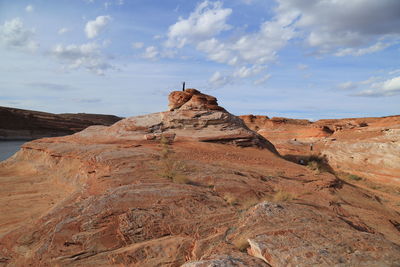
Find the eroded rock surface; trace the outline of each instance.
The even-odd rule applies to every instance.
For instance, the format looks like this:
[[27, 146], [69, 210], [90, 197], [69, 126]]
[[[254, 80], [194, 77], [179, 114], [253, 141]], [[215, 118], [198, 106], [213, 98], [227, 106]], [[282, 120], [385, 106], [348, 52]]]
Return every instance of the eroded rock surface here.
[[263, 116], [246, 115], [241, 117], [249, 128], [256, 131], [261, 135], [271, 141], [282, 155], [300, 159], [304, 157], [313, 155], [325, 158], [334, 170], [346, 172], [369, 178], [380, 183], [400, 185], [400, 116], [376, 118], [340, 119], [336, 120], [321, 120], [314, 122], [282, 118], [270, 118]]
[[225, 111], [225, 109], [219, 106], [215, 97], [209, 95], [203, 94], [199, 91], [195, 89], [187, 89], [184, 91], [176, 91], [172, 92], [169, 96], [169, 105], [170, 111], [177, 110], [177, 109], [182, 110], [214, 110]]
[[[273, 147], [260, 145], [269, 142], [250, 130], [237, 118], [227, 112], [203, 108], [173, 111], [128, 118], [108, 127], [95, 126], [70, 136], [36, 140], [25, 144], [19, 152], [0, 165], [0, 266], [239, 266], [395, 266], [400, 264], [400, 215], [388, 207], [371, 193], [346, 183], [328, 173], [316, 173], [304, 167], [285, 160], [274, 151]], [[245, 148], [232, 145], [243, 139], [247, 140]], [[168, 138], [169, 142], [160, 141], [162, 135]], [[20, 182], [25, 186], [17, 187], [14, 183]]]
[[[276, 152], [274, 146], [267, 140], [247, 127], [242, 120], [226, 111], [217, 105], [217, 101], [215, 97], [205, 95], [194, 89], [188, 89], [183, 92], [179, 91], [172, 92], [169, 97], [170, 101], [169, 106], [174, 106], [173, 111], [163, 112], [128, 118], [120, 121], [111, 127], [106, 127], [94, 126], [68, 138], [72, 140], [90, 140], [94, 138], [103, 142], [122, 141], [159, 140], [161, 135], [168, 136], [176, 141], [191, 141], [212, 142], [228, 144], [233, 144], [243, 147], [252, 147], [267, 148], [272, 151]], [[191, 97], [184, 103], [180, 100], [182, 95], [184, 96], [188, 95]]]
[[398, 246], [390, 242], [386, 242], [382, 239], [377, 242], [377, 237], [367, 231], [360, 231], [354, 232], [352, 226], [340, 217], [333, 217], [313, 209], [296, 204], [279, 204], [267, 202], [263, 202], [250, 209], [242, 227], [246, 229], [256, 228], [269, 228], [267, 232], [257, 235], [248, 241], [250, 245], [250, 254], [262, 259], [273, 266], [377, 266], [382, 265], [389, 266], [394, 262], [399, 262], [400, 256], [392, 257], [398, 250]]

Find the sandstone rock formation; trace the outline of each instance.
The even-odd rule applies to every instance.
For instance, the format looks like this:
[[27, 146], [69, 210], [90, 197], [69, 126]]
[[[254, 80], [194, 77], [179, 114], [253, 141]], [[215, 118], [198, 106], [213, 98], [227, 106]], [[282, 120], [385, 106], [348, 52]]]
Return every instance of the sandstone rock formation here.
[[[265, 116], [259, 116], [247, 115], [241, 117], [249, 128], [253, 129], [273, 143], [282, 155], [291, 156], [300, 156], [318, 155], [326, 158], [331, 166], [337, 170], [352, 173], [381, 182], [386, 183], [400, 184], [400, 116], [395, 116], [379, 118], [340, 119], [334, 120], [320, 120], [312, 123], [306, 120], [299, 120], [280, 118], [265, 119]], [[311, 144], [314, 146], [311, 151]]]
[[[266, 139], [251, 131], [236, 117], [222, 110], [209, 109], [202, 104], [189, 110], [177, 108], [172, 111], [127, 118], [109, 127], [94, 126], [70, 136], [40, 139], [25, 144], [18, 153], [0, 165], [0, 266], [225, 266], [395, 266], [400, 264], [400, 216], [369, 192], [343, 182], [330, 173], [317, 173], [281, 158]], [[163, 142], [165, 136], [170, 142]]]
[[393, 204], [394, 208], [400, 210], [400, 116], [393, 116], [378, 118], [364, 118], [321, 120], [314, 122], [282, 118], [269, 118], [265, 116], [246, 115], [241, 117], [249, 128], [253, 129], [273, 143], [281, 155], [296, 162], [302, 162], [306, 164], [308, 158], [319, 158], [329, 164], [329, 168], [345, 178], [350, 177], [349, 182], [355, 182], [359, 185], [367, 188], [377, 194], [383, 199]]
[[[106, 142], [117, 141], [121, 141], [159, 140], [162, 135], [171, 137], [176, 141], [196, 141], [222, 143], [229, 143], [244, 147], [252, 147], [267, 148], [276, 153], [274, 146], [268, 141], [260, 135], [248, 129], [241, 119], [229, 113], [222, 108], [218, 106], [216, 98], [211, 96], [205, 95], [194, 89], [187, 89], [185, 92], [177, 91], [171, 93], [169, 97], [169, 106], [172, 111], [156, 113], [141, 116], [131, 117], [120, 121], [110, 127], [98, 126], [92, 126], [77, 134], [66, 138], [73, 140], [77, 139], [89, 141], [93, 139], [102, 140]], [[190, 98], [186, 98], [189, 94]], [[185, 103], [182, 99], [186, 99]]]
[[176, 91], [172, 92], [169, 96], [169, 105], [170, 111], [177, 110], [177, 109], [182, 110], [212, 110], [225, 111], [225, 109], [219, 106], [215, 97], [208, 95], [203, 94], [195, 89], [187, 89], [184, 91]]
[[57, 114], [12, 108], [4, 107], [0, 107], [0, 140], [11, 140], [22, 139], [20, 140], [35, 139], [45, 137], [69, 135], [82, 130], [92, 125], [104, 125], [108, 126], [122, 119], [119, 117], [110, 115], [92, 114], [78, 113], [80, 114]]

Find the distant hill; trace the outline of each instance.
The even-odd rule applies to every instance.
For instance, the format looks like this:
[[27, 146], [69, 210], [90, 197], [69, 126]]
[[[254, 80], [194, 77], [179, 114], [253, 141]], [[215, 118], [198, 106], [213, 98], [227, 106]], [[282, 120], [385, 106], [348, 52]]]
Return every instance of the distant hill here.
[[35, 139], [45, 137], [50, 137], [68, 135], [82, 130], [92, 125], [104, 125], [109, 126], [122, 119], [123, 118], [112, 115], [92, 114], [80, 113], [74, 114], [70, 113], [60, 114], [56, 114], [36, 111], [5, 107], [0, 107], [0, 140]]

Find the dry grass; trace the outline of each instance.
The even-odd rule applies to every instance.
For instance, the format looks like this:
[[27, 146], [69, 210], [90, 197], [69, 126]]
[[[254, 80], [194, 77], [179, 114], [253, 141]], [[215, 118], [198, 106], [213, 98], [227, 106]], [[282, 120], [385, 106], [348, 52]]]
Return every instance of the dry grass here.
[[240, 202], [240, 205], [243, 210], [247, 210], [252, 207], [256, 205], [265, 201], [271, 201], [273, 197], [268, 195], [260, 198], [256, 197], [245, 199], [244, 200]]
[[319, 173], [328, 172], [332, 173], [333, 172], [331, 168], [328, 164], [325, 158], [323, 158], [316, 156], [311, 156], [306, 160], [307, 164], [307, 167], [312, 170], [319, 174]]
[[160, 163], [159, 174], [160, 176], [171, 180], [175, 183], [183, 184], [187, 184], [191, 182], [190, 179], [185, 176], [184, 173], [187, 169], [185, 164], [180, 160], [175, 157], [175, 153], [171, 146], [171, 142], [167, 137], [162, 136], [160, 142], [161, 147], [160, 158]]
[[350, 177], [348, 178], [354, 181], [358, 181], [363, 180], [363, 178], [356, 175], [350, 174], [352, 175], [347, 176]]
[[246, 252], [247, 248], [251, 247], [246, 237], [241, 236], [234, 240], [233, 240], [232, 244], [239, 250], [242, 252]]
[[288, 202], [293, 200], [294, 199], [294, 195], [288, 192], [282, 190], [278, 190], [273, 196], [273, 201], [276, 202]]
[[230, 205], [238, 205], [239, 203], [239, 202], [238, 198], [234, 195], [230, 193], [226, 193], [223, 197], [226, 202]]

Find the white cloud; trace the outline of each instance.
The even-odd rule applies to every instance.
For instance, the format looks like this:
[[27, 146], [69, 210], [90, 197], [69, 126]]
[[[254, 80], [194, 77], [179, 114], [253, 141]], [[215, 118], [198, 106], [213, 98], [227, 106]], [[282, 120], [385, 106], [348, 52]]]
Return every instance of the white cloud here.
[[345, 90], [349, 90], [358, 88], [359, 84], [356, 82], [348, 81], [350, 82], [345, 82], [338, 85], [339, 88]]
[[124, 0], [115, 0], [114, 2], [110, 1], [107, 1], [103, 3], [104, 7], [104, 9], [106, 9], [107, 11], [108, 8], [114, 4], [115, 4], [120, 6], [124, 4]]
[[231, 65], [243, 65], [248, 64], [261, 65], [275, 60], [277, 55], [277, 51], [283, 48], [291, 38], [292, 39], [295, 35], [294, 29], [287, 25], [287, 21], [280, 20], [266, 21], [260, 26], [260, 30], [254, 33], [246, 34], [235, 40], [230, 39], [230, 40], [223, 42], [214, 38], [200, 42], [197, 46], [197, 49], [207, 54], [209, 59], [220, 63], [225, 63]]
[[271, 78], [271, 75], [269, 74], [267, 74], [265, 75], [259, 79], [255, 81], [254, 82], [255, 85], [259, 85], [263, 84]]
[[35, 30], [33, 29], [26, 29], [21, 19], [19, 18], [15, 18], [6, 22], [2, 25], [0, 25], [0, 44], [6, 47], [33, 51], [37, 49], [39, 45], [35, 40], [34, 42]]
[[400, 73], [400, 69], [396, 69], [391, 71], [390, 70], [389, 75], [392, 75]]
[[298, 64], [297, 67], [297, 69], [301, 70], [305, 70], [309, 68], [309, 66], [305, 64]]
[[144, 59], [145, 58], [148, 59], [153, 60], [157, 59], [157, 58], [160, 54], [158, 50], [155, 46], [150, 46], [146, 48], [144, 54], [142, 55]]
[[352, 81], [348, 81], [340, 84], [338, 86], [339, 89], [348, 90], [350, 90], [358, 88], [366, 85], [372, 87], [380, 87], [380, 83], [376, 81], [382, 80], [381, 79], [381, 78], [373, 76], [369, 78], [369, 79], [361, 81], [356, 82]]
[[33, 12], [34, 10], [34, 6], [33, 5], [29, 5], [25, 7], [25, 11], [29, 13]]
[[166, 58], [175, 58], [177, 54], [177, 51], [175, 50], [171, 50], [165, 49], [167, 50], [163, 50], [160, 54], [161, 57]]
[[190, 43], [202, 41], [217, 35], [223, 31], [231, 29], [231, 26], [226, 23], [227, 19], [232, 12], [231, 9], [222, 7], [222, 2], [219, 1], [213, 2], [206, 0], [198, 5], [195, 10], [187, 19], [179, 18], [179, 21], [169, 27], [168, 35], [168, 39], [166, 43], [167, 47], [176, 47], [180, 48]]
[[256, 75], [257, 74], [266, 69], [266, 67], [265, 66], [261, 66], [255, 65], [251, 67], [246, 67], [244, 66], [238, 69], [233, 73], [233, 77], [241, 78], [245, 78]]
[[104, 41], [103, 39], [102, 45], [104, 48], [109, 47], [112, 43], [113, 42], [109, 39], [105, 39]]
[[309, 46], [315, 48], [317, 53], [335, 53], [339, 56], [350, 55], [362, 55], [379, 51], [393, 44], [392, 40], [399, 40], [400, 34], [400, 1], [392, 0], [358, 0], [354, 1], [342, 0], [312, 0], [308, 1], [288, 0], [276, 0], [279, 5], [276, 9], [279, 17], [284, 18], [291, 14], [296, 14], [297, 16], [293, 23], [304, 35]]
[[232, 80], [230, 76], [226, 76], [222, 75], [219, 71], [216, 71], [210, 78], [208, 82], [209, 82], [209, 85], [213, 88], [222, 87], [232, 82]]
[[343, 89], [347, 89], [345, 85], [348, 85], [349, 89], [354, 89], [359, 87], [363, 87], [367, 86], [369, 88], [355, 93], [351, 96], [363, 96], [374, 97], [391, 96], [400, 94], [400, 76], [396, 77], [387, 78], [379, 77], [372, 77], [364, 81], [356, 82], [347, 82], [342, 84]]
[[58, 34], [61, 35], [62, 35], [70, 31], [68, 28], [64, 27], [62, 29], [61, 27], [58, 31]]
[[396, 93], [394, 92], [400, 93], [400, 76], [399, 76], [386, 81], [383, 83], [382, 90], [388, 93]]
[[[243, 34], [239, 36], [234, 36], [223, 39], [219, 36], [221, 32], [226, 31], [233, 27], [226, 22], [233, 10], [228, 8], [224, 8], [221, 1], [214, 2], [206, 0], [199, 4], [191, 14], [185, 19], [181, 18], [174, 24], [170, 26], [167, 35], [167, 41], [163, 44], [167, 47], [180, 49], [187, 45], [192, 45], [199, 51], [205, 53], [208, 59], [212, 61], [237, 67], [231, 74], [223, 76], [219, 71], [214, 73], [209, 82], [213, 87], [221, 86], [232, 82], [236, 79], [241, 79], [256, 75], [267, 67], [264, 65], [277, 59], [277, 52], [285, 46], [287, 42], [296, 36], [294, 29], [291, 24], [296, 14], [288, 14], [285, 18], [275, 17], [268, 21], [264, 21], [257, 31]], [[163, 56], [163, 53], [158, 53], [158, 50], [152, 49], [145, 54], [148, 54], [147, 58], [153, 59], [158, 56]], [[270, 77], [266, 75], [258, 79], [260, 83], [264, 82]]]
[[107, 15], [105, 16], [98, 16], [95, 20], [89, 21], [87, 23], [85, 27], [85, 30], [87, 38], [91, 39], [97, 37], [100, 32], [104, 30], [104, 29], [110, 21], [111, 19], [111, 17]]
[[132, 48], [135, 49], [140, 49], [144, 47], [144, 43], [142, 42], [136, 42], [132, 43]]
[[111, 69], [115, 69], [115, 67], [108, 63], [104, 57], [101, 53], [99, 45], [95, 43], [85, 43], [87, 44], [77, 45], [73, 44], [65, 46], [60, 44], [56, 46], [52, 49], [51, 54], [57, 59], [64, 63], [68, 68], [72, 69], [76, 69], [83, 68], [98, 75], [104, 75], [105, 71]]
[[237, 62], [238, 58], [234, 56], [233, 52], [230, 47], [230, 46], [221, 42], [214, 38], [207, 40], [198, 43], [197, 48], [198, 50], [203, 52], [207, 54], [208, 58], [213, 61], [220, 63], [226, 63], [230, 65], [235, 65]]
[[379, 42], [369, 47], [357, 49], [358, 48], [348, 48], [342, 49], [336, 52], [335, 55], [336, 56], [348, 56], [346, 55], [360, 56], [380, 51], [392, 45], [392, 43], [385, 43]]
[[221, 2], [217, 2], [203, 1], [187, 19], [181, 19], [169, 28], [167, 46], [172, 46], [180, 48], [187, 44], [191, 44], [195, 45], [196, 49], [205, 53], [210, 60], [220, 63], [237, 66], [254, 65], [262, 65], [275, 60], [278, 51], [286, 45], [289, 40], [296, 36], [293, 28], [290, 24], [294, 18], [293, 15], [282, 18], [273, 18], [272, 20], [263, 22], [258, 31], [251, 33], [244, 34], [235, 38], [230, 38], [226, 40], [221, 40], [217, 39], [217, 35], [221, 32], [232, 28], [225, 22], [233, 10], [223, 8]]

